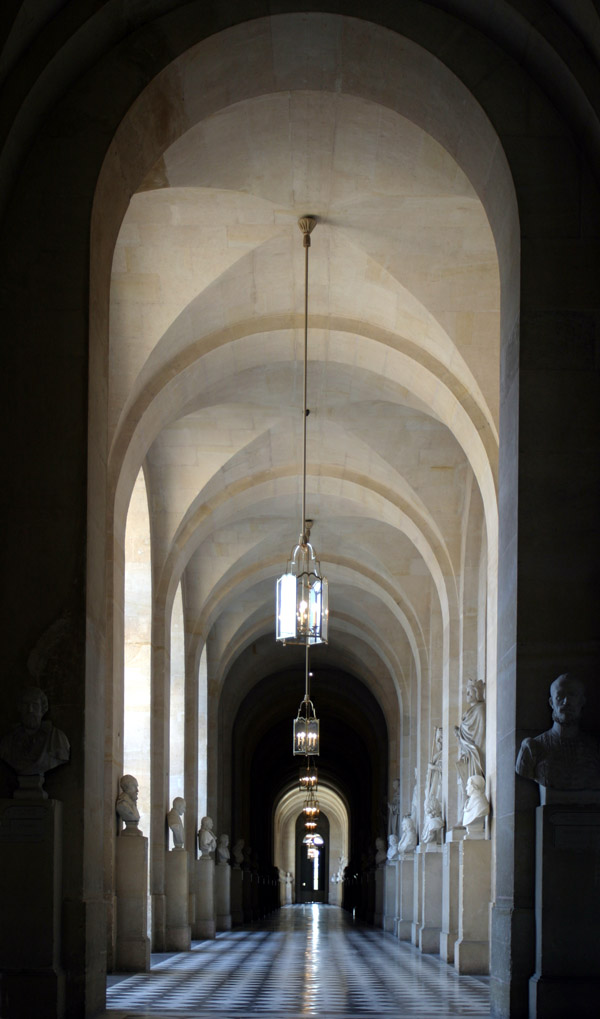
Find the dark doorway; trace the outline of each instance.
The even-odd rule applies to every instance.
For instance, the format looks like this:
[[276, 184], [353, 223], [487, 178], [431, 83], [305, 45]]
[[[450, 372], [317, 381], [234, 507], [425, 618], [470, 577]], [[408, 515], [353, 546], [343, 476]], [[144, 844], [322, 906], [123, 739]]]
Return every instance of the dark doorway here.
[[321, 811], [317, 821], [317, 826], [314, 832], [316, 843], [315, 847], [316, 854], [314, 858], [309, 857], [309, 846], [303, 842], [306, 835], [305, 820], [304, 814], [300, 814], [296, 822], [296, 903], [317, 902], [328, 903], [329, 843], [329, 837], [330, 827], [328, 819]]

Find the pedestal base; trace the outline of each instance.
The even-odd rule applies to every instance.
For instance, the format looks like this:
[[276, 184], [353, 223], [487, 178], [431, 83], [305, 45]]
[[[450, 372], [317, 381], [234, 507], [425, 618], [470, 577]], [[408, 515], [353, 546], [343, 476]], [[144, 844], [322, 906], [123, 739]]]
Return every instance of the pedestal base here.
[[491, 842], [468, 837], [459, 844], [459, 936], [455, 946], [454, 964], [457, 971], [462, 974], [484, 975], [489, 972], [489, 908], [491, 889]]
[[600, 941], [598, 937], [598, 861], [600, 854], [600, 806], [592, 800], [590, 793], [578, 793], [580, 802], [551, 802], [536, 809], [536, 971], [529, 984], [530, 1016], [550, 1018], [566, 1015], [586, 1017], [598, 1014], [600, 998]]
[[3, 971], [0, 986], [0, 1015], [5, 1019], [59, 1019], [63, 1016], [65, 999], [64, 974], [60, 964], [62, 841], [62, 804], [41, 795], [36, 799], [32, 792], [31, 797], [0, 801], [0, 964]]
[[214, 907], [214, 871], [215, 867], [214, 860], [209, 857], [201, 857], [196, 863], [196, 915], [193, 930], [193, 939], [214, 939], [216, 934], [216, 927]]
[[242, 871], [238, 866], [234, 866], [231, 871], [231, 883], [230, 887], [231, 905], [231, 916], [233, 925], [239, 925], [243, 923], [242, 892]]
[[418, 948], [425, 954], [438, 954], [440, 946], [442, 895], [442, 846], [429, 844], [423, 847], [418, 847], [417, 852], [421, 851], [422, 860], [421, 911], [421, 924], [418, 934]]
[[440, 955], [443, 960], [451, 965], [454, 961], [455, 944], [458, 937], [459, 866], [459, 844], [466, 833], [466, 829], [453, 830], [447, 833], [443, 851], [442, 915], [442, 928], [440, 936]]
[[231, 900], [230, 888], [231, 878], [231, 869], [228, 862], [216, 864], [214, 877], [215, 889], [215, 922], [217, 931], [226, 931], [232, 929], [232, 922], [230, 902]]
[[165, 951], [189, 951], [191, 944], [191, 930], [188, 913], [189, 907], [189, 855], [186, 850], [174, 849], [166, 854], [165, 863], [166, 910]]
[[117, 910], [116, 967], [118, 971], [125, 972], [146, 971], [150, 969], [150, 940], [147, 935], [148, 923], [148, 840], [145, 836], [136, 838], [119, 836], [116, 845], [116, 886]]
[[572, 1016], [578, 1019], [597, 1019], [600, 1000], [600, 980], [582, 980], [575, 978], [554, 979], [534, 976], [529, 982], [529, 1013], [531, 1017], [544, 1017], [544, 1019], [563, 1019], [567, 1016]]
[[398, 864], [395, 862], [388, 862], [383, 869], [384, 882], [383, 911], [383, 927], [386, 932], [393, 933], [397, 916], [397, 892]]

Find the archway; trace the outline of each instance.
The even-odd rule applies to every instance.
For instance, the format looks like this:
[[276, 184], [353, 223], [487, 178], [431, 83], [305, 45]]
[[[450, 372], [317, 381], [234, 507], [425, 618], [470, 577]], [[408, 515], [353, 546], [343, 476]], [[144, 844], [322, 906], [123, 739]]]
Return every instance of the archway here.
[[[311, 314], [311, 384], [318, 396], [308, 490], [320, 543], [328, 549], [330, 583], [338, 588], [336, 630], [321, 666], [353, 675], [378, 700], [390, 735], [384, 772], [400, 778], [404, 805], [424, 781], [431, 730], [441, 724], [448, 735], [461, 716], [464, 654], [474, 657], [479, 678], [488, 682], [488, 723], [494, 734], [497, 562], [497, 358], [501, 329], [512, 330], [516, 305], [515, 287], [500, 295], [502, 279], [512, 284], [511, 244], [497, 197], [509, 178], [493, 132], [464, 89], [423, 51], [404, 42], [398, 50], [398, 72], [419, 81], [426, 72], [437, 82], [427, 111], [400, 89], [392, 97], [368, 74], [353, 94], [286, 78], [287, 93], [246, 75], [240, 95], [231, 87], [225, 100], [205, 87], [205, 65], [192, 50], [180, 59], [187, 86], [182, 92], [167, 74], [152, 84], [144, 100], [146, 113], [164, 89], [188, 116], [180, 136], [170, 135], [172, 119], [125, 216], [114, 254], [112, 288], [109, 504], [116, 579], [119, 575], [119, 533], [134, 470], [143, 459], [155, 493], [154, 698], [158, 709], [168, 682], [170, 621], [175, 590], [183, 586], [188, 640], [188, 688], [192, 693], [201, 653], [207, 654], [208, 721], [207, 810], [221, 828], [230, 822], [236, 835], [250, 825], [268, 860], [268, 826], [253, 821], [248, 794], [240, 816], [235, 783], [245, 771], [234, 755], [250, 751], [232, 727], [239, 706], [273, 671], [273, 652], [265, 649], [271, 614], [271, 586], [295, 498], [297, 446], [288, 400], [296, 389], [299, 261], [293, 240], [296, 202], [321, 204], [323, 247], [315, 255], [318, 282]], [[356, 51], [345, 48], [369, 31], [372, 53], [388, 54], [395, 39], [379, 28], [308, 16], [299, 20], [324, 57], [333, 53], [354, 82]], [[482, 535], [477, 626], [466, 626], [460, 602], [472, 531]], [[334, 159], [314, 180], [302, 173], [302, 130], [317, 110], [311, 151], [345, 153], [343, 171]], [[459, 821], [448, 739], [444, 751], [443, 807], [449, 827]], [[387, 791], [372, 783], [365, 839], [382, 830]], [[153, 819], [153, 894], [163, 895], [159, 812]], [[152, 742], [159, 786], [167, 746], [159, 710]], [[298, 34], [298, 18], [274, 19], [276, 50]], [[202, 56], [227, 53], [240, 28], [199, 47]], [[276, 171], [282, 161], [304, 182], [295, 192]], [[463, 139], [465, 103], [478, 129], [477, 141]], [[274, 188], [253, 166], [250, 151], [267, 160]], [[273, 40], [256, 25], [254, 61], [268, 37], [267, 65]], [[213, 159], [224, 136], [229, 138], [227, 168]], [[361, 199], [348, 184], [348, 159], [354, 160]], [[488, 789], [494, 799], [494, 743], [490, 740]], [[277, 125], [288, 119], [295, 127], [284, 146]], [[141, 110], [134, 109], [115, 148], [132, 128]], [[256, 132], [246, 139], [241, 125], [253, 122]], [[362, 165], [363, 152], [377, 153], [369, 167]], [[477, 159], [486, 153], [485, 176]]]

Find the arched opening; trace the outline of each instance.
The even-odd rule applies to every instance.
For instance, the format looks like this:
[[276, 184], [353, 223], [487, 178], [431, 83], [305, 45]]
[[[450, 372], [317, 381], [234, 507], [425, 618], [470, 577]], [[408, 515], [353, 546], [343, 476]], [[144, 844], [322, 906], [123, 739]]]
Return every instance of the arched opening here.
[[[133, 129], [139, 132], [144, 164], [116, 236], [110, 286], [109, 515], [114, 542], [112, 585], [119, 572], [121, 518], [135, 474], [143, 463], [151, 495], [155, 579], [153, 634], [153, 786], [161, 779], [168, 741], [160, 716], [173, 658], [170, 624], [177, 590], [184, 593], [186, 703], [199, 715], [186, 721], [186, 766], [189, 835], [198, 829], [205, 773], [207, 813], [218, 828], [252, 847], [254, 869], [274, 867], [274, 818], [278, 799], [294, 780], [288, 730], [301, 695], [301, 667], [291, 650], [272, 646], [273, 582], [295, 538], [299, 451], [296, 407], [299, 389], [302, 257], [296, 222], [299, 211], [316, 213], [310, 304], [308, 503], [321, 558], [327, 565], [332, 601], [331, 642], [315, 656], [315, 697], [324, 721], [325, 776], [348, 804], [348, 854], [357, 872], [372, 860], [374, 839], [387, 833], [388, 803], [397, 787], [399, 814], [415, 806], [415, 826], [421, 834], [432, 732], [444, 730], [440, 798], [445, 830], [461, 825], [461, 805], [456, 782], [454, 732], [466, 707], [463, 690], [474, 663], [485, 685], [490, 763], [495, 762], [498, 535], [497, 480], [500, 340], [514, 329], [518, 301], [509, 176], [492, 128], [461, 84], [424, 50], [377, 27], [333, 16], [289, 15], [229, 30], [182, 55], [176, 67], [154, 81], [115, 138], [115, 154]], [[300, 26], [320, 55], [316, 65], [338, 67], [330, 83], [282, 60]], [[161, 792], [156, 789], [150, 865], [157, 904], [164, 895]], [[149, 137], [143, 125], [159, 96], [178, 106], [182, 116], [162, 124], [162, 138]], [[227, 53], [249, 30], [255, 45], [243, 48], [249, 64], [227, 80]], [[366, 68], [384, 59], [391, 72], [385, 88], [373, 75], [355, 76], [362, 59]], [[225, 96], [205, 78], [213, 59], [224, 62]], [[205, 663], [206, 709], [198, 692], [198, 663]], [[427, 103], [415, 99], [425, 75], [432, 82]], [[271, 66], [276, 79], [265, 85], [258, 67]], [[494, 770], [487, 777], [488, 794], [494, 799]], [[159, 919], [153, 943], [163, 944]], [[456, 932], [447, 931], [450, 957]], [[487, 836], [495, 838], [493, 812]]]
[[328, 816], [322, 810], [311, 835], [313, 840], [310, 846], [306, 843], [305, 817], [300, 813], [296, 820], [296, 865], [295, 900], [299, 903], [328, 903], [329, 899], [328, 877], [330, 853], [330, 828]]

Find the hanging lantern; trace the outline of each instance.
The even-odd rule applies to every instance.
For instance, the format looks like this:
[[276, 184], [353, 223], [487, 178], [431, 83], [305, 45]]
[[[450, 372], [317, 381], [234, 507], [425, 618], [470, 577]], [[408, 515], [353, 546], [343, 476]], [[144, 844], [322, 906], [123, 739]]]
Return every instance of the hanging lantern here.
[[320, 565], [309, 539], [312, 521], [306, 519], [307, 418], [309, 413], [307, 405], [308, 319], [308, 259], [311, 242], [310, 235], [316, 223], [315, 217], [307, 216], [299, 220], [305, 252], [304, 353], [303, 440], [301, 523], [299, 539], [291, 554], [286, 572], [277, 579], [276, 594], [276, 640], [283, 643], [312, 644], [327, 643], [328, 633], [328, 581], [322, 576]]
[[303, 813], [307, 819], [314, 820], [319, 816], [320, 812], [319, 805], [314, 792], [310, 791], [307, 795], [303, 808]]
[[297, 716], [293, 723], [293, 756], [319, 756], [319, 720], [316, 716], [312, 701], [305, 698], [300, 705]]
[[285, 572], [277, 581], [276, 606], [276, 639], [283, 643], [317, 644], [328, 642], [328, 581], [321, 575], [319, 562], [316, 558], [313, 548], [305, 535], [301, 535], [298, 543], [293, 550]]
[[318, 775], [316, 766], [310, 763], [309, 759], [307, 757], [306, 765], [300, 769], [299, 778], [299, 788], [303, 791], [311, 790], [316, 792], [318, 785]]

